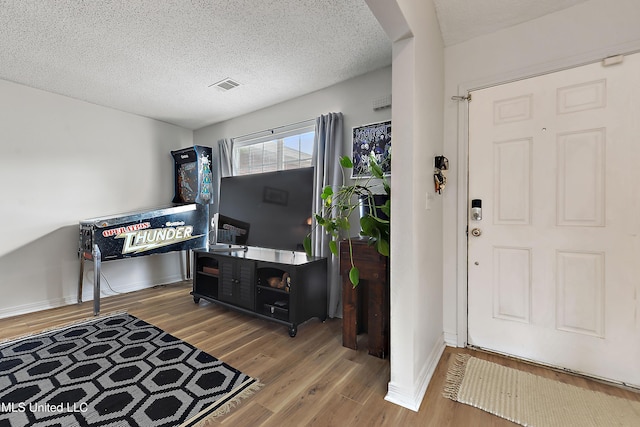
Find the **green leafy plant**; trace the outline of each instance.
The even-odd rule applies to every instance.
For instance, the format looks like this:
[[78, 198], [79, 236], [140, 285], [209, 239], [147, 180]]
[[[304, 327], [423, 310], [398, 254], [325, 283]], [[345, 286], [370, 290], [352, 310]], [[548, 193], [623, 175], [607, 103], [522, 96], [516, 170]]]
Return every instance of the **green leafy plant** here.
[[[363, 182], [356, 182], [351, 185], [342, 185], [335, 189], [330, 186], [325, 187], [321, 196], [323, 203], [322, 209], [314, 215], [316, 226], [321, 226], [330, 237], [329, 248], [334, 255], [338, 256], [338, 241], [344, 238], [348, 240], [351, 265], [349, 273], [349, 278], [354, 287], [359, 284], [359, 270], [354, 263], [353, 257], [352, 242], [348, 239], [351, 226], [350, 218], [354, 211], [359, 211], [362, 202], [371, 208], [360, 219], [360, 235], [369, 238], [369, 243], [375, 246], [378, 252], [384, 256], [390, 256], [390, 221], [377, 215], [378, 209], [390, 219], [390, 183], [384, 174], [382, 165], [372, 153], [369, 158], [369, 164], [371, 175]], [[374, 200], [375, 193], [371, 189], [379, 184], [372, 179], [380, 179], [387, 197], [384, 204], [376, 206]], [[346, 182], [346, 171], [353, 168], [353, 164], [349, 156], [344, 156], [339, 159], [344, 182]], [[311, 232], [304, 239], [303, 245], [307, 254], [311, 256]], [[390, 161], [389, 156], [384, 161]]]

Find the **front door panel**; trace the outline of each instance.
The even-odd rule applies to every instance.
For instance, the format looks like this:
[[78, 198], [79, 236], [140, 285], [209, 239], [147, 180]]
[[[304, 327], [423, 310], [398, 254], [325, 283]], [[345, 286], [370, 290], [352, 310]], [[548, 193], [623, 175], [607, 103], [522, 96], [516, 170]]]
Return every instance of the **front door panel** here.
[[[472, 92], [469, 108], [469, 141], [468, 344], [612, 380], [640, 386], [640, 309], [640, 76], [640, 54], [626, 56], [622, 64], [605, 67], [598, 63]], [[482, 220], [470, 211], [473, 199], [482, 201]]]

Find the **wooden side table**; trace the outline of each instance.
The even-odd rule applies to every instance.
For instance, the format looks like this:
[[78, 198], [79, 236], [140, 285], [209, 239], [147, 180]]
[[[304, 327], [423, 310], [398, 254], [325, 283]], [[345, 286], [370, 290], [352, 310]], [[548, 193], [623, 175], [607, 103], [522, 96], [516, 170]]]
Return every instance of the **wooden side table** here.
[[342, 279], [343, 327], [343, 346], [357, 350], [357, 335], [362, 332], [368, 332], [368, 353], [377, 357], [384, 358], [389, 354], [389, 319], [390, 315], [389, 278], [389, 258], [379, 254], [374, 246], [370, 246], [367, 239], [352, 238], [353, 259], [360, 272], [360, 283], [355, 289], [349, 279], [349, 271], [351, 267], [349, 252], [349, 243], [346, 239], [340, 242], [340, 271]]

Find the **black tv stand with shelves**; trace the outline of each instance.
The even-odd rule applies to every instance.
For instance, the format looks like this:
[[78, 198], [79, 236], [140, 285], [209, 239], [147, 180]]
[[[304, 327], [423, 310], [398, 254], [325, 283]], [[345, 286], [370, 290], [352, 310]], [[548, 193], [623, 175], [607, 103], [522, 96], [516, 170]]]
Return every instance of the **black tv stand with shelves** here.
[[192, 295], [195, 303], [199, 303], [201, 298], [225, 307], [288, 326], [290, 337], [296, 337], [298, 325], [314, 317], [324, 321], [327, 316], [327, 259], [320, 257], [308, 257], [305, 253], [282, 250], [248, 247], [241, 251], [230, 249], [225, 251], [220, 248], [213, 250], [195, 250], [193, 288]]

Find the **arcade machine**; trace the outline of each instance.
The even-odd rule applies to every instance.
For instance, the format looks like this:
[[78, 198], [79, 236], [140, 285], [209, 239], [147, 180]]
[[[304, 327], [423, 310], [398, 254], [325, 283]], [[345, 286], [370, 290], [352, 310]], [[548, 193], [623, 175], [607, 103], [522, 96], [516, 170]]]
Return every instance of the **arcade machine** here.
[[209, 207], [213, 200], [212, 195], [213, 190], [211, 165], [212, 151], [211, 147], [195, 146], [171, 152], [174, 160], [175, 188], [173, 204], [153, 209], [112, 215], [80, 221], [79, 255], [80, 259], [80, 272], [78, 292], [78, 303], [82, 302], [82, 292], [85, 260], [94, 261], [94, 316], [100, 312], [100, 272], [101, 262], [148, 255], [178, 251], [185, 251], [187, 271], [187, 278], [190, 278], [190, 249], [206, 248], [208, 239]]

